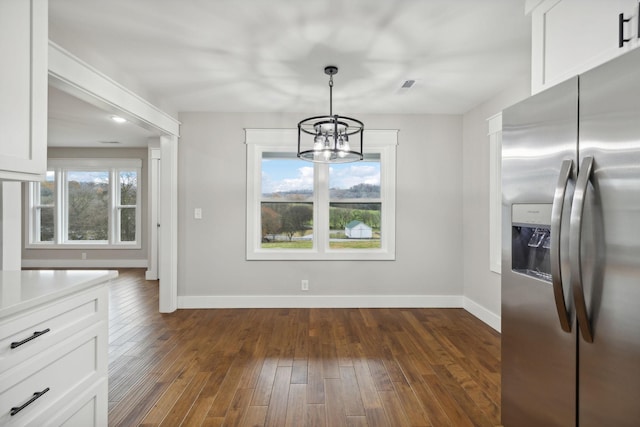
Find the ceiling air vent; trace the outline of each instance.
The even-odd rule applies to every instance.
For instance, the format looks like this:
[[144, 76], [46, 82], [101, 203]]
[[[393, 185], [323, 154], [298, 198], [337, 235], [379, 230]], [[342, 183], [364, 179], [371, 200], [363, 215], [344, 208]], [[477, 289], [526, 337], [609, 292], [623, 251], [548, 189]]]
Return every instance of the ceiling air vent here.
[[410, 88], [415, 84], [415, 80], [408, 80], [404, 81], [401, 87], [402, 89], [406, 89]]

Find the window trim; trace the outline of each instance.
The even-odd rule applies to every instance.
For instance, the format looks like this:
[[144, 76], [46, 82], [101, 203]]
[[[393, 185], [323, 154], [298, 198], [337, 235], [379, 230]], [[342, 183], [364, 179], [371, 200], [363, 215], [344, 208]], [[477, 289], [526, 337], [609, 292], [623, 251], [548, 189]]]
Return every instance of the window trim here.
[[320, 184], [329, 181], [329, 165], [309, 163], [317, 166], [314, 170], [314, 198], [313, 202], [314, 216], [314, 224], [324, 224], [319, 226], [319, 232], [314, 229], [313, 249], [264, 249], [260, 247], [261, 221], [260, 210], [261, 194], [262, 152], [285, 153], [295, 152], [297, 140], [297, 129], [245, 129], [245, 143], [247, 147], [246, 243], [246, 260], [395, 260], [396, 152], [398, 130], [365, 130], [364, 139], [365, 152], [380, 153], [381, 219], [381, 227], [383, 238], [379, 249], [330, 249], [329, 240], [323, 233], [327, 230], [329, 222], [329, 188], [319, 188]]
[[[28, 195], [25, 199], [28, 225], [25, 229], [25, 248], [30, 249], [141, 249], [142, 245], [142, 163], [142, 159], [116, 158], [86, 159], [76, 158], [57, 158], [48, 160], [47, 170], [55, 172], [54, 221], [54, 241], [34, 241], [38, 235], [35, 210], [39, 207], [35, 203], [39, 189], [40, 182], [32, 182], [27, 185]], [[67, 183], [67, 171], [97, 171], [95, 170], [109, 171], [109, 188], [110, 194], [108, 208], [108, 240], [92, 241], [70, 241], [64, 232], [67, 226], [63, 206], [67, 206], [68, 196], [67, 191], [63, 188]], [[120, 172], [134, 169], [137, 173], [138, 187], [135, 206], [136, 212], [136, 236], [135, 241], [127, 242], [120, 241], [118, 212], [121, 207], [118, 203], [120, 196], [119, 176]]]

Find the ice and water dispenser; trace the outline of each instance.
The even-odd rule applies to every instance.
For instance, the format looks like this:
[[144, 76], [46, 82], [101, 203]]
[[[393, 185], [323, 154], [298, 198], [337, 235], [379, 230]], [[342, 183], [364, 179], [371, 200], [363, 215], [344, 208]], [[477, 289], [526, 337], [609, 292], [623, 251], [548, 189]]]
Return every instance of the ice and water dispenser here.
[[551, 229], [550, 225], [551, 215], [551, 204], [512, 204], [512, 270], [516, 272], [551, 282], [550, 250], [551, 242]]

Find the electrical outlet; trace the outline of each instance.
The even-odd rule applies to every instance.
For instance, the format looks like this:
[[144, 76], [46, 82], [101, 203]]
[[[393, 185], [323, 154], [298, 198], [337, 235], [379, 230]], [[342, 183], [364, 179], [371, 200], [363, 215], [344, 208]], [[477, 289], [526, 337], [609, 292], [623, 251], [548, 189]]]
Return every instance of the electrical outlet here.
[[194, 218], [197, 219], [202, 219], [202, 209], [200, 208], [195, 208], [194, 211]]
[[86, 260], [87, 258], [87, 253], [83, 252], [81, 254], [81, 258], [82, 260]]
[[307, 279], [301, 281], [301, 290], [304, 291], [308, 291], [309, 289], [309, 280], [305, 280]]

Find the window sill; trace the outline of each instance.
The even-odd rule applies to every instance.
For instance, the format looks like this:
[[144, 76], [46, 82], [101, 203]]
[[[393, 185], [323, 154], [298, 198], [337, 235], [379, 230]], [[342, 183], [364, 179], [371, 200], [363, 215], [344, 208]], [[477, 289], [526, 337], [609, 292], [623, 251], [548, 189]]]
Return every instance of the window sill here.
[[99, 244], [75, 243], [53, 244], [48, 244], [44, 243], [38, 244], [33, 243], [25, 245], [25, 249], [67, 250], [118, 250], [137, 250], [141, 249], [141, 244], [137, 243], [127, 244]]
[[276, 252], [272, 251], [254, 251], [247, 254], [247, 261], [258, 260], [271, 260], [294, 261], [298, 260], [305, 261], [395, 261], [395, 253], [391, 253], [383, 250], [366, 252], [345, 250], [338, 252], [331, 252], [321, 253], [314, 251], [307, 251], [303, 252], [297, 251], [287, 251], [281, 250]]

